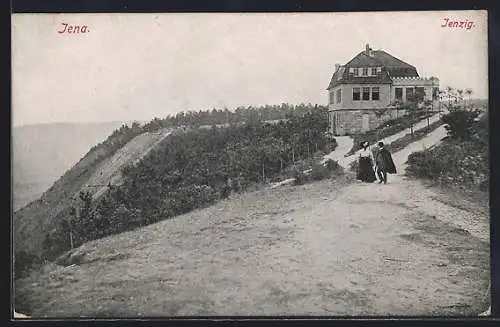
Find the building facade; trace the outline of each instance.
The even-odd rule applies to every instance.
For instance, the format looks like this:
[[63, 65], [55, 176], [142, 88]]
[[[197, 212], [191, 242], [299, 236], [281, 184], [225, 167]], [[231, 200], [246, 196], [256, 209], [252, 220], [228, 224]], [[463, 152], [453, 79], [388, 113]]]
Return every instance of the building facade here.
[[327, 89], [329, 93], [329, 132], [335, 135], [346, 135], [369, 131], [379, 126], [388, 120], [396, 118], [406, 114], [400, 105], [412, 98], [414, 94], [418, 93], [422, 95], [423, 101], [427, 101], [432, 106], [438, 104], [437, 95], [439, 87], [439, 80], [433, 77], [429, 78], [420, 77], [415, 67], [381, 50], [373, 51], [367, 43], [366, 49], [344, 65], [336, 64], [334, 73]]

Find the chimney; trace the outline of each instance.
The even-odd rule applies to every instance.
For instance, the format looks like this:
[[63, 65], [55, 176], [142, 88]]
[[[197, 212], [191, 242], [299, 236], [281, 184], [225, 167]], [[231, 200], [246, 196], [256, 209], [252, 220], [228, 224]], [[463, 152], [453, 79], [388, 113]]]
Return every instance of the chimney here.
[[335, 66], [335, 72], [339, 70], [340, 66], [340, 64], [336, 63]]
[[366, 45], [366, 50], [365, 52], [368, 56], [370, 52], [370, 47], [368, 43]]

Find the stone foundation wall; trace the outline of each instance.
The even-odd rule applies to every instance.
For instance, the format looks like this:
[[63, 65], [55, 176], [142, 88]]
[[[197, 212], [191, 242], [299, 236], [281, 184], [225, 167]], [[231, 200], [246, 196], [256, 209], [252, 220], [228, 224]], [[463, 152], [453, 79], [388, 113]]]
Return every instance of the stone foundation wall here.
[[368, 131], [375, 129], [387, 121], [400, 117], [406, 114], [405, 110], [388, 109], [384, 111], [380, 110], [377, 115], [376, 110], [362, 109], [364, 110], [354, 110], [330, 111], [330, 130], [336, 135], [351, 135], [366, 132], [363, 128], [363, 116], [368, 114]]

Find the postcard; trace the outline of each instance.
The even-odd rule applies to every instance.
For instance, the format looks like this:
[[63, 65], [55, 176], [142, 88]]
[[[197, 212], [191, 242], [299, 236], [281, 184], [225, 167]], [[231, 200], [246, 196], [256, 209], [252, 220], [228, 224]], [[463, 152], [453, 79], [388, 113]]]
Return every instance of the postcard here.
[[490, 314], [490, 253], [487, 11], [471, 11], [272, 13], [186, 13], [12, 14], [12, 94], [13, 312], [25, 318], [272, 317], [466, 317]]

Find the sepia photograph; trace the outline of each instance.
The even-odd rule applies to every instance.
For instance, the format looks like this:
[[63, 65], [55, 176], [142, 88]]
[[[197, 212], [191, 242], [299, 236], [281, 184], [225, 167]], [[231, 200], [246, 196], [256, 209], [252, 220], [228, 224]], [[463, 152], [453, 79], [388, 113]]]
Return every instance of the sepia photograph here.
[[430, 11], [283, 13], [17, 13], [11, 15], [12, 118], [11, 127], [12, 317], [16, 319], [199, 317], [474, 317], [491, 315], [488, 93], [488, 13], [484, 10]]

